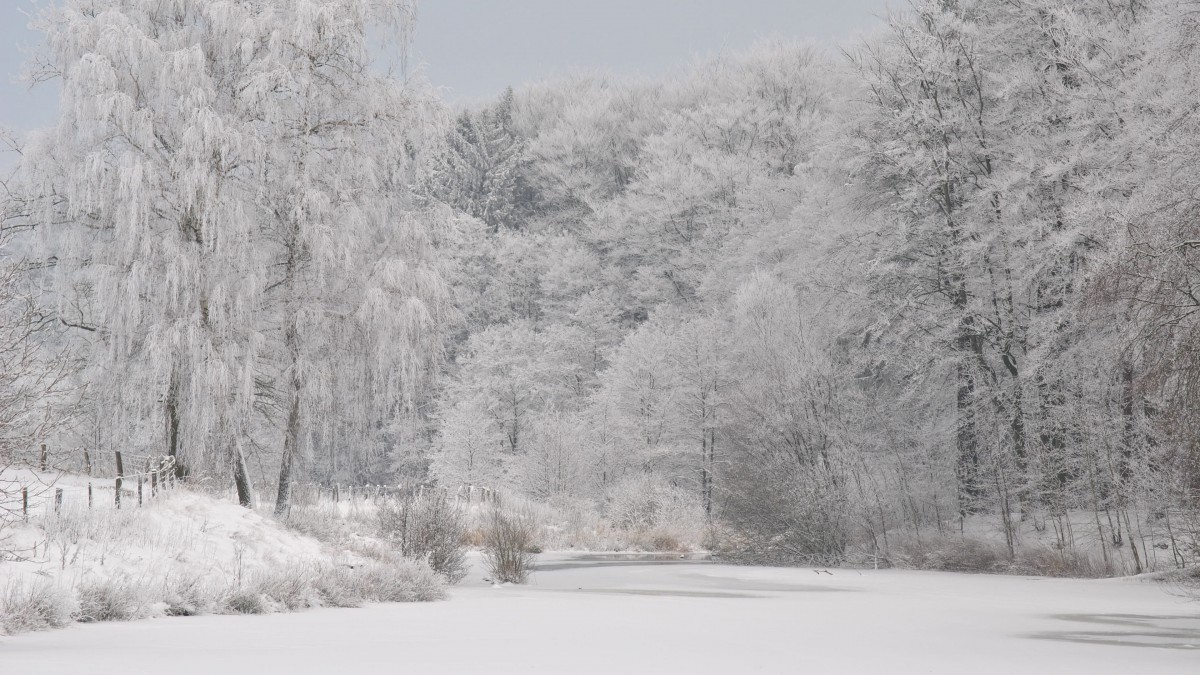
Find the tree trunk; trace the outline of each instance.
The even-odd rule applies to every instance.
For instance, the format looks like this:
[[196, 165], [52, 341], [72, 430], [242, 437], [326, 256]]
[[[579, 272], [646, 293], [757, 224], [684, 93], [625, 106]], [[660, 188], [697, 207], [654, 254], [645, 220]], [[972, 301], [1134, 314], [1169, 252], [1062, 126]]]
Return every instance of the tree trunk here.
[[291, 400], [285, 432], [283, 455], [281, 461], [276, 502], [274, 510], [276, 517], [282, 518], [287, 516], [290, 510], [291, 502], [291, 486], [294, 479], [294, 466], [299, 437], [299, 391], [292, 391]]
[[165, 404], [166, 420], [167, 455], [174, 459], [174, 470], [177, 478], [182, 479], [186, 478], [187, 474], [186, 466], [180, 457], [179, 446], [180, 421], [179, 416], [179, 377], [177, 367], [173, 367]]
[[[958, 388], [956, 394], [957, 425], [956, 434], [957, 461], [956, 468], [960, 513], [962, 518], [975, 511], [982, 495], [982, 488], [980, 484], [978, 442], [972, 400], [975, 394], [975, 380], [969, 365], [960, 361], [957, 370]], [[969, 357], [963, 352], [961, 358], [963, 362]]]
[[702, 452], [701, 485], [703, 507], [707, 518], [711, 519], [712, 513], [713, 470], [714, 458], [715, 430], [705, 428], [702, 432]]
[[240, 444], [235, 442], [233, 445], [233, 463], [235, 487], [237, 491], [239, 504], [244, 507], [249, 508], [253, 508], [253, 500], [252, 487], [244, 455], [241, 450]]
[[297, 319], [293, 311], [289, 317], [285, 333], [285, 341], [291, 363], [288, 393], [288, 413], [284, 433], [283, 453], [281, 460], [276, 501], [274, 513], [277, 518], [286, 517], [290, 511], [291, 501], [291, 486], [294, 479], [295, 460], [298, 452], [300, 437], [300, 411], [301, 383], [299, 371], [299, 341]]

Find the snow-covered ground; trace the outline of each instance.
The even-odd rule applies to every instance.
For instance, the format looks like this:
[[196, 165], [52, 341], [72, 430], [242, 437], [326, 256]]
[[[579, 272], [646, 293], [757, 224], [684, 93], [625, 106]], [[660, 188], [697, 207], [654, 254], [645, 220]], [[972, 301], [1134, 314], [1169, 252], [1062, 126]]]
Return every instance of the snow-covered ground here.
[[653, 562], [634, 558], [545, 554], [529, 586], [492, 588], [475, 571], [448, 602], [392, 605], [263, 616], [209, 616], [70, 627], [66, 630], [4, 638], [0, 642], [0, 669], [4, 672], [74, 672], [96, 674], [162, 671], [180, 675], [253, 672], [297, 675], [365, 672], [502, 673], [985, 673], [1190, 674], [1200, 673], [1200, 605], [1166, 593], [1161, 585], [1135, 580], [1069, 580], [920, 572], [749, 568], [685, 561]]
[[[111, 488], [88, 505], [88, 478], [11, 469], [0, 473], [9, 488], [0, 492], [16, 496], [16, 515], [0, 522], [0, 635], [55, 628], [74, 621], [94, 622], [201, 613], [267, 612], [318, 606], [353, 606], [368, 600], [429, 600], [442, 597], [444, 584], [423, 561], [406, 560], [384, 542], [354, 529], [365, 522], [352, 504], [338, 513], [307, 514], [307, 519], [293, 518], [287, 527], [266, 513], [246, 509], [218, 496], [181, 487], [152, 494], [144, 484], [142, 505], [138, 507], [137, 490], [125, 494], [121, 510], [115, 507]], [[29, 516], [21, 517], [20, 486], [29, 486]], [[0, 675], [7, 672], [0, 647]], [[61, 506], [54, 507], [57, 491], [62, 491]], [[317, 533], [319, 539], [301, 532]]]

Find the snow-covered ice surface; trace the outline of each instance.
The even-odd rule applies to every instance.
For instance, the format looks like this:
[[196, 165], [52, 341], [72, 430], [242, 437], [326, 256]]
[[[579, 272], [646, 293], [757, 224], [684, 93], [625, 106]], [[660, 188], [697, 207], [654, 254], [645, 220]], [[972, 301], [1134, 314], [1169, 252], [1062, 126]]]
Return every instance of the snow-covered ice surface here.
[[444, 602], [394, 605], [264, 616], [211, 616], [70, 627], [66, 630], [0, 639], [0, 672], [132, 673], [140, 666], [174, 674], [248, 673], [297, 675], [360, 672], [389, 673], [767, 673], [1143, 673], [1200, 674], [1200, 605], [1169, 594], [1158, 584], [1134, 580], [1070, 580], [919, 572], [750, 568], [686, 561], [658, 562], [625, 557], [546, 554], [528, 586], [490, 587], [477, 571]]

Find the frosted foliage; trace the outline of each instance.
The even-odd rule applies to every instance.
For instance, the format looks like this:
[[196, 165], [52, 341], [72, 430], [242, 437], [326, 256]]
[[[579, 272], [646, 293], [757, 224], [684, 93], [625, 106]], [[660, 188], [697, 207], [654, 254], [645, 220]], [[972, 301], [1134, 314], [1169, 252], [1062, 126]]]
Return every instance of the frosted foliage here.
[[[118, 419], [111, 442], [169, 447], [196, 468], [226, 461], [231, 445], [279, 448], [267, 421], [283, 417], [297, 458], [319, 437], [329, 446], [350, 435], [356, 452], [378, 452], [367, 430], [373, 423], [408, 411], [440, 353], [439, 331], [447, 302], [439, 271], [429, 258], [428, 222], [405, 203], [414, 131], [429, 105], [425, 92], [373, 72], [369, 30], [383, 22], [403, 36], [413, 9], [405, 1], [76, 1], [43, 13], [40, 23], [47, 36], [44, 74], [61, 79], [63, 112], [58, 124], [29, 142], [26, 167], [32, 192], [41, 195], [40, 218], [63, 225], [42, 229], [42, 247], [58, 259], [55, 279], [61, 316], [94, 338], [88, 376], [94, 404], [102, 417]], [[341, 414], [337, 429], [324, 421], [335, 406]], [[145, 428], [137, 439], [120, 439], [121, 430]]]
[[614, 415], [613, 423], [628, 443], [646, 450], [653, 450], [671, 440], [676, 408], [679, 403], [679, 383], [672, 361], [675, 346], [672, 336], [655, 326], [648, 325], [629, 335], [613, 360], [612, 367], [602, 375], [603, 389]]
[[[839, 52], [767, 41], [741, 54], [725, 54], [676, 77], [633, 81], [590, 74], [529, 86], [461, 116], [461, 152], [439, 165], [442, 200], [484, 218], [455, 251], [455, 289], [464, 310], [440, 407], [445, 439], [462, 429], [458, 406], [470, 406], [508, 485], [546, 499], [559, 489], [537, 472], [584, 461], [592, 497], [642, 473], [698, 494], [706, 517], [737, 529], [748, 555], [797, 561], [900, 560], [911, 538], [963, 536], [985, 523], [1009, 562], [1035, 560], [1028, 530], [1056, 536], [1053, 569], [1135, 571], [1193, 564], [1195, 553], [1176, 536], [1196, 509], [1196, 298], [1196, 142], [1197, 18], [1185, 2], [1085, 0], [921, 1]], [[491, 204], [522, 215], [499, 224]], [[1071, 523], [1083, 512], [1090, 517], [1086, 534]], [[588, 434], [567, 433], [577, 414]]]
[[433, 461], [432, 470], [445, 486], [474, 485], [489, 487], [502, 484], [505, 466], [500, 451], [502, 441], [500, 431], [493, 421], [473, 406], [461, 403], [447, 412], [441, 422], [441, 440], [439, 450]]
[[520, 462], [518, 483], [523, 493], [546, 501], [560, 501], [564, 499], [592, 496], [596, 472], [595, 445], [586, 418], [553, 410], [542, 414], [534, 419], [526, 446], [526, 453]]
[[[53, 344], [53, 334], [30, 298], [25, 261], [12, 253], [13, 245], [7, 234], [0, 227], [0, 471], [19, 460], [29, 460], [28, 452], [52, 432], [62, 413], [75, 398], [70, 384], [70, 355]], [[0, 501], [17, 492], [17, 484], [10, 481], [0, 481]], [[0, 505], [0, 530], [7, 519], [6, 509]]]

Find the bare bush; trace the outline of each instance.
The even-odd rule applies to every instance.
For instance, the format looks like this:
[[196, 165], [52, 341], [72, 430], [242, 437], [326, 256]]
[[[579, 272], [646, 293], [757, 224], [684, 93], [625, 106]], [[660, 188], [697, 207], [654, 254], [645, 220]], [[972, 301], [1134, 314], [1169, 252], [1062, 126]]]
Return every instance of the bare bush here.
[[484, 560], [495, 583], [525, 583], [532, 569], [535, 558], [532, 552], [536, 545], [536, 526], [531, 516], [521, 512], [507, 512], [497, 507], [488, 513], [484, 526], [483, 537]]
[[409, 498], [400, 501], [389, 501], [380, 506], [378, 520], [381, 535], [396, 546], [404, 556], [425, 559], [431, 568], [452, 583], [460, 581], [467, 573], [465, 550], [466, 523], [463, 514], [445, 498], [440, 496]]

